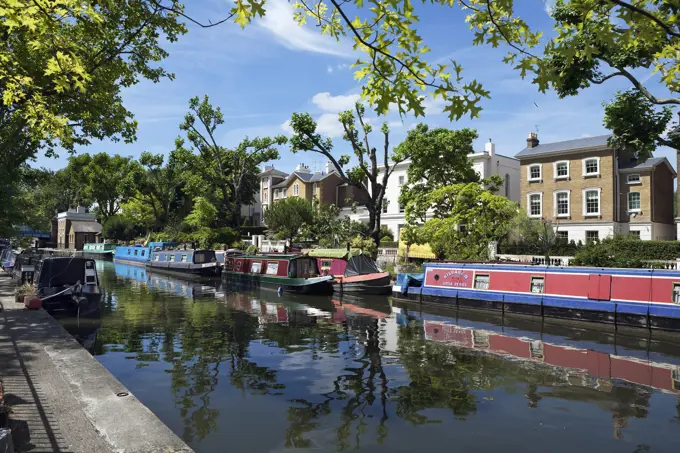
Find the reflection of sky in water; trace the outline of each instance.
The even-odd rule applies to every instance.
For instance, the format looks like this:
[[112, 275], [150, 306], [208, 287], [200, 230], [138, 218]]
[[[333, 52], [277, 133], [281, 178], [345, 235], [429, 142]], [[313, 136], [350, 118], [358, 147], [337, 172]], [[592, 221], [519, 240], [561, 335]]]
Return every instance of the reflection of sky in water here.
[[[648, 451], [671, 451], [679, 440], [680, 404], [677, 396], [619, 380], [606, 379], [534, 360], [447, 345], [434, 333], [425, 334], [425, 323], [453, 324], [478, 339], [527, 337], [526, 347], [534, 340], [577, 348], [591, 348], [613, 358], [624, 355], [671, 364], [680, 363], [678, 342], [564, 327], [531, 330], [529, 323], [496, 324], [483, 314], [448, 315], [436, 310], [391, 307], [355, 298], [339, 309], [324, 298], [283, 296], [265, 292], [240, 296], [202, 282], [198, 284], [151, 274], [143, 276], [155, 282], [150, 285], [136, 277], [115, 279], [110, 263], [99, 271], [111, 305], [104, 311], [95, 352], [99, 360], [144, 403], [199, 453], [229, 450], [242, 452], [321, 451], [356, 450], [393, 452], [429, 449], [477, 451]], [[352, 306], [374, 310], [379, 319], [355, 313]], [[115, 271], [130, 271], [117, 265]]]

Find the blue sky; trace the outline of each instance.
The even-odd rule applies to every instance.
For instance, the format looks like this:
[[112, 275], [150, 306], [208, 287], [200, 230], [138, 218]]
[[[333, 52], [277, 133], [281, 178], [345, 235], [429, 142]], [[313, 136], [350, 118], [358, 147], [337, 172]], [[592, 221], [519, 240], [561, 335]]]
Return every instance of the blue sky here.
[[[338, 154], [350, 153], [342, 139], [336, 112], [351, 108], [361, 90], [349, 66], [357, 57], [348, 41], [337, 42], [321, 36], [313, 26], [302, 28], [293, 23], [291, 8], [287, 0], [266, 0], [267, 15], [244, 30], [232, 23], [208, 29], [194, 27], [177, 43], [167, 46], [171, 56], [162, 63], [177, 79], [156, 84], [145, 82], [124, 91], [124, 102], [139, 122], [138, 139], [134, 144], [96, 142], [77, 151], [93, 153], [102, 152], [137, 157], [144, 151], [167, 154], [172, 149], [190, 97], [208, 94], [215, 105], [219, 105], [225, 115], [225, 123], [216, 135], [224, 146], [235, 145], [246, 136], [254, 137], [289, 133], [287, 122], [293, 112], [309, 112], [318, 122], [320, 132], [333, 137]], [[462, 67], [465, 80], [477, 79], [491, 94], [491, 99], [483, 100], [481, 118], [451, 122], [441, 113], [442, 103], [428, 99], [425, 118], [399, 118], [398, 114], [378, 118], [371, 112], [372, 123], [389, 122], [391, 129], [391, 142], [396, 144], [404, 138], [408, 128], [421, 121], [433, 126], [453, 128], [472, 127], [480, 134], [475, 148], [483, 150], [484, 142], [493, 139], [498, 154], [513, 156], [524, 148], [527, 132], [536, 131], [543, 143], [608, 133], [602, 125], [603, 111], [602, 102], [611, 98], [616, 90], [630, 88], [625, 82], [613, 79], [605, 85], [591, 88], [576, 97], [560, 100], [552, 93], [540, 94], [528, 80], [522, 80], [518, 72], [501, 62], [506, 50], [472, 45], [473, 36], [464, 22], [465, 14], [458, 10], [418, 4], [416, 10], [421, 20], [419, 31], [432, 51], [429, 61], [446, 62], [454, 58]], [[516, 0], [518, 13], [534, 27], [549, 31], [551, 24], [544, 0]], [[206, 21], [223, 17], [230, 4], [225, 0], [204, 0], [199, 7], [188, 2], [188, 14]], [[277, 168], [290, 172], [299, 162], [321, 169], [323, 157], [312, 153], [292, 154], [283, 146], [280, 160], [274, 163]], [[67, 154], [57, 159], [39, 158], [35, 165], [56, 169], [65, 166]], [[657, 150], [656, 156], [666, 156], [676, 167], [675, 151]], [[651, 74], [639, 74], [649, 85], [657, 82]]]

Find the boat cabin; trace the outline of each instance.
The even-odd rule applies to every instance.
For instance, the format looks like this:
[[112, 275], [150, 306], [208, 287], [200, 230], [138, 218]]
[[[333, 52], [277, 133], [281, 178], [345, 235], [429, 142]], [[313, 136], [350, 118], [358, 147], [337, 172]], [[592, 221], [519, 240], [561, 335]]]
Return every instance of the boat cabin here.
[[225, 271], [243, 274], [262, 274], [274, 277], [301, 278], [308, 278], [320, 276], [317, 260], [308, 256], [296, 255], [260, 255], [250, 256], [243, 255], [239, 256], [227, 257], [225, 263]]
[[216, 255], [214, 250], [191, 250], [169, 250], [153, 251], [151, 257], [149, 264], [151, 267], [168, 268], [175, 268], [179, 269], [192, 267], [192, 265], [196, 265], [201, 266], [210, 264], [215, 265], [217, 261]]
[[97, 288], [98, 293], [99, 283], [94, 260], [80, 257], [47, 257], [38, 262], [35, 266], [34, 282], [38, 290], [38, 294], [42, 296], [52, 294], [58, 289], [62, 289], [66, 287], [76, 285], [79, 281], [84, 289], [88, 287]]
[[349, 251], [342, 249], [312, 249], [307, 252], [309, 256], [317, 259], [319, 268], [322, 275], [345, 276], [350, 276], [365, 275], [382, 272], [377, 266], [374, 260], [358, 249], [353, 249]]
[[110, 243], [86, 243], [83, 247], [83, 253], [90, 254], [113, 254], [116, 249], [116, 244]]

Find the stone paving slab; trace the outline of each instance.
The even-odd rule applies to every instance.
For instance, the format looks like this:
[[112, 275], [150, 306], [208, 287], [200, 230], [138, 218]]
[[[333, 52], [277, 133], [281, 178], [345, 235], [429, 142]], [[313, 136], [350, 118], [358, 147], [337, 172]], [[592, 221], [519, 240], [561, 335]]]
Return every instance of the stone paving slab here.
[[189, 453], [193, 451], [139, 401], [48, 314], [43, 310], [28, 310], [14, 301], [13, 287], [9, 278], [0, 274], [0, 377], [4, 384], [5, 400], [11, 408], [10, 422], [16, 452], [48, 452], [75, 453], [110, 452], [153, 453]]

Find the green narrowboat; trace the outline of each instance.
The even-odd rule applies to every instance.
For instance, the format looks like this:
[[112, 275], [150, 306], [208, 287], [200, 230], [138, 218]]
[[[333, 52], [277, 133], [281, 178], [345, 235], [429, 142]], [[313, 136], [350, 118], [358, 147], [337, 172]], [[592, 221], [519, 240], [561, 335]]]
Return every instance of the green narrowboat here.
[[116, 244], [108, 243], [85, 243], [82, 251], [84, 255], [103, 255], [107, 257], [111, 257], [115, 254]]
[[234, 255], [225, 257], [225, 265], [222, 275], [227, 282], [248, 289], [256, 289], [261, 288], [308, 294], [329, 294], [333, 292], [333, 277], [320, 275], [317, 259], [302, 255], [277, 255]]

